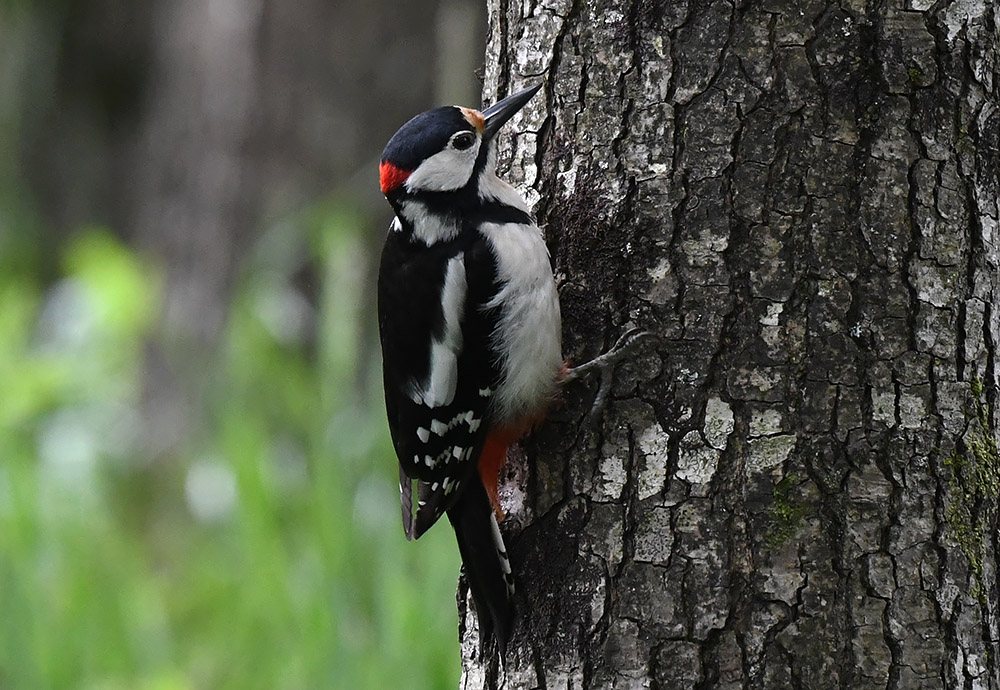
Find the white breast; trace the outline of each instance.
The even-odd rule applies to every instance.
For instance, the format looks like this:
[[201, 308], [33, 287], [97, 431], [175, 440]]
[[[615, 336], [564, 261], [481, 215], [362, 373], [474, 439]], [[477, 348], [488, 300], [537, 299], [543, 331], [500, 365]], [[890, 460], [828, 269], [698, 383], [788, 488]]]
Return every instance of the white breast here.
[[503, 379], [494, 396], [494, 408], [501, 423], [517, 424], [526, 421], [544, 411], [555, 393], [559, 373], [563, 363], [561, 349], [561, 322], [558, 299], [549, 261], [548, 252], [538, 227], [532, 224], [504, 223], [484, 223], [480, 230], [491, 244], [498, 261], [498, 276], [504, 286], [488, 305], [501, 307], [501, 321], [494, 335], [495, 344], [502, 356]]

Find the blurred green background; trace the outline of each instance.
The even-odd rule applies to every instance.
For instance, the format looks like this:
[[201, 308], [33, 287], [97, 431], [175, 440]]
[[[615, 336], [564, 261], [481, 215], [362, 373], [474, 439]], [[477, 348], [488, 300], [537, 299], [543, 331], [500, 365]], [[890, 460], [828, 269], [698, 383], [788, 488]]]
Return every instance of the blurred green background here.
[[377, 191], [375, 165], [384, 142], [410, 115], [443, 101], [477, 105], [486, 16], [477, 2], [457, 0], [418, 3], [249, 0], [0, 0], [0, 689], [456, 688], [459, 672], [455, 592], [459, 563], [452, 533], [444, 526], [410, 545], [400, 529], [396, 469], [382, 410], [373, 292], [378, 249], [390, 216]]

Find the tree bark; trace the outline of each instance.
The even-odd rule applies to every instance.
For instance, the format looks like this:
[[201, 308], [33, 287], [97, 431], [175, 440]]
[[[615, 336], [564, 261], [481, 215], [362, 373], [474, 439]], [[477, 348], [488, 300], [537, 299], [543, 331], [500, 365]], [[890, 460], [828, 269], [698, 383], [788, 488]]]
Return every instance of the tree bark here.
[[570, 387], [549, 421], [527, 440], [505, 476], [505, 533], [517, 582], [518, 619], [505, 667], [478, 657], [475, 617], [462, 606], [463, 688], [1000, 688], [1000, 590], [997, 583], [1000, 470], [996, 439], [1000, 158], [1000, 18], [990, 2], [768, 0], [753, 2], [490, 0], [486, 84], [489, 101], [545, 76], [546, 86], [515, 123], [500, 159], [510, 178], [525, 187], [547, 235], [560, 287], [566, 356], [584, 362], [633, 325], [652, 330], [660, 339], [619, 369], [614, 398], [596, 426], [583, 420], [594, 388]]

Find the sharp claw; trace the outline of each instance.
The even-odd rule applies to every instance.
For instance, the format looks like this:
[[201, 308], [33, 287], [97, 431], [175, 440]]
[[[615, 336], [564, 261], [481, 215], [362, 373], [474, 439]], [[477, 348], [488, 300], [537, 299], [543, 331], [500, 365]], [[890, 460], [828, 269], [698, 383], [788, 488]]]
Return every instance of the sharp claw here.
[[599, 388], [588, 416], [588, 421], [594, 421], [604, 406], [612, 385], [614, 368], [627, 355], [644, 339], [655, 337], [653, 333], [637, 328], [632, 328], [624, 333], [610, 350], [579, 366], [567, 369], [563, 378], [564, 382], [572, 381], [595, 370], [599, 370], [601, 374]]
[[601, 368], [601, 378], [599, 388], [592, 405], [587, 415], [588, 423], [595, 424], [606, 403], [607, 396], [610, 392], [613, 381], [613, 367]]
[[627, 331], [621, 336], [612, 350], [618, 350], [624, 348], [631, 348], [641, 340], [654, 337], [654, 334], [637, 327]]

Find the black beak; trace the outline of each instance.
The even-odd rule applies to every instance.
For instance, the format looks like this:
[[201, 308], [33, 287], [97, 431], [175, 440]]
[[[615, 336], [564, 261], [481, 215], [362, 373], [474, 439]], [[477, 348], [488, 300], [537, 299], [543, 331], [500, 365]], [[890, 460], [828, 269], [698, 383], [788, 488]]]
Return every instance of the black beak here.
[[542, 82], [518, 92], [505, 98], [483, 111], [485, 123], [483, 134], [483, 140], [488, 141], [494, 137], [501, 127], [533, 97], [542, 86]]

